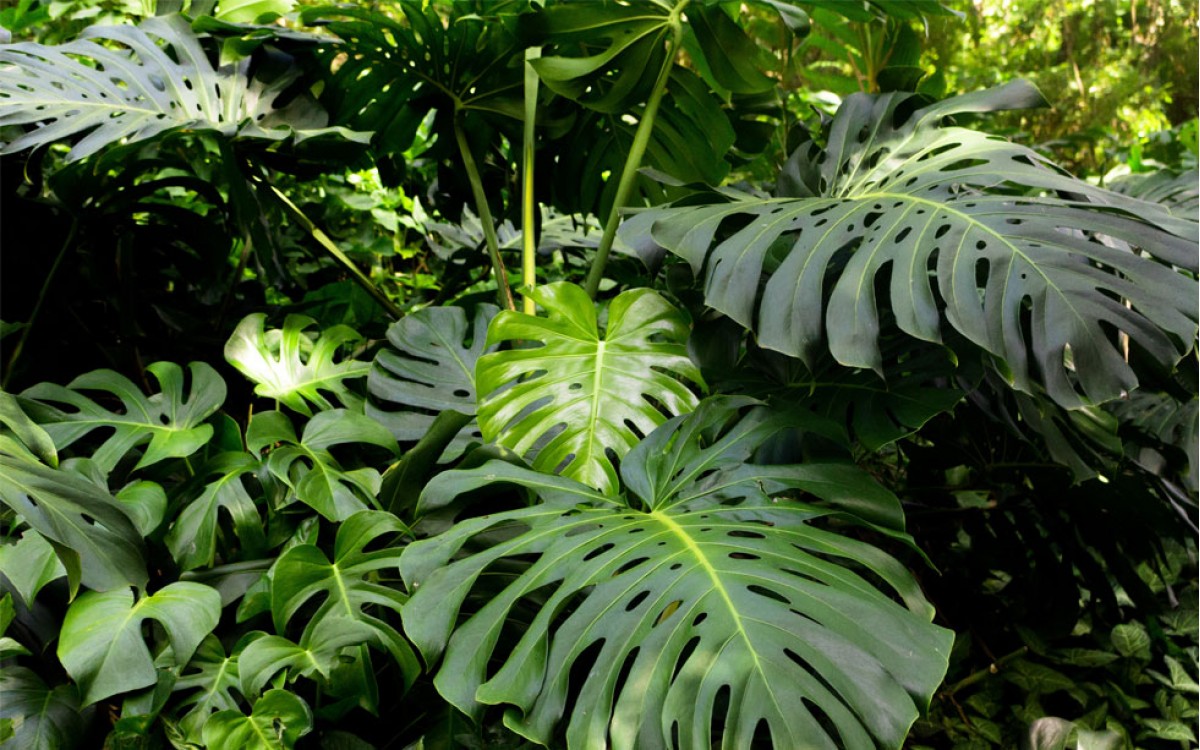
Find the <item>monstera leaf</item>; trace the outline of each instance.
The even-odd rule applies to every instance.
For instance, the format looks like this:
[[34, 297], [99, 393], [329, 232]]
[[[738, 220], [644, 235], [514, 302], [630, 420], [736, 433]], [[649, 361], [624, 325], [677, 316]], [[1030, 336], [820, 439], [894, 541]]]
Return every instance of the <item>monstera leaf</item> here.
[[8, 667], [0, 671], [0, 693], [5, 697], [0, 703], [0, 720], [12, 721], [16, 732], [5, 740], [0, 740], [0, 744], [24, 750], [65, 750], [76, 746], [85, 729], [85, 721], [81, 715], [78, 697], [73, 685], [63, 685], [50, 689], [37, 674], [23, 667]]
[[1178, 172], [1164, 169], [1145, 174], [1129, 174], [1115, 180], [1109, 185], [1114, 191], [1140, 199], [1160, 204], [1179, 217], [1196, 221], [1200, 207], [1200, 173], [1195, 169]]
[[184, 571], [212, 565], [215, 559], [218, 516], [222, 508], [231, 519], [243, 553], [251, 558], [265, 551], [266, 545], [262, 521], [254, 501], [243, 483], [243, 476], [253, 476], [261, 465], [254, 457], [244, 453], [223, 453], [213, 458], [200, 472], [201, 477], [208, 479], [199, 496], [189, 501], [180, 513], [166, 536], [165, 541], [174, 558]]
[[[541, 504], [462, 521], [438, 536], [406, 547], [400, 569], [415, 593], [403, 613], [405, 631], [430, 662], [443, 656], [435, 685], [452, 704], [476, 717], [487, 703], [515, 706], [504, 718], [510, 728], [540, 743], [549, 743], [564, 720], [567, 747], [669, 748], [747, 747], [764, 725], [775, 747], [897, 747], [945, 674], [952, 634], [929, 623], [933, 613], [912, 576], [895, 560], [867, 542], [824, 528], [827, 522], [849, 522], [904, 540], [902, 511], [896, 498], [851, 464], [761, 465], [748, 460], [765, 440], [790, 424], [759, 408], [743, 413], [750, 399], [706, 400], [693, 415], [671, 419], [630, 452], [620, 468], [627, 494], [612, 498], [576, 482], [499, 462], [439, 475], [422, 496], [427, 509], [445, 504], [462, 493], [496, 482], [520, 485], [538, 494]], [[511, 575], [514, 563], [520, 567], [509, 584], [459, 623], [464, 600], [495, 571]], [[881, 583], [904, 599], [906, 608], [875, 587]]]
[[361, 336], [349, 326], [336, 325], [322, 331], [317, 338], [304, 332], [317, 321], [305, 316], [293, 314], [287, 316], [282, 329], [264, 330], [265, 314], [255, 313], [243, 319], [226, 344], [224, 352], [227, 360], [256, 384], [255, 393], [260, 396], [277, 400], [304, 415], [312, 416], [310, 404], [320, 410], [333, 409], [334, 405], [321, 392], [332, 393], [344, 407], [355, 409], [361, 407], [361, 399], [347, 388], [345, 381], [365, 376], [369, 369], [369, 363], [352, 360], [335, 361], [339, 349], [347, 343], [361, 341]]
[[295, 643], [281, 636], [264, 634], [247, 645], [238, 658], [241, 692], [248, 696], [258, 695], [264, 686], [279, 672], [286, 670], [294, 677], [318, 675], [327, 680], [335, 668], [341, 665], [344, 649], [370, 644], [383, 647], [375, 627], [369, 622], [338, 615], [323, 618], [312, 627], [306, 629], [300, 643]]
[[311, 731], [313, 720], [312, 712], [301, 698], [285, 690], [270, 690], [256, 701], [250, 716], [245, 716], [238, 710], [226, 710], [213, 715], [203, 727], [203, 744], [212, 750], [291, 750], [299, 739]]
[[[372, 398], [366, 406], [366, 414], [386, 426], [399, 441], [417, 441], [427, 433], [438, 413], [449, 409], [471, 417], [476, 411], [475, 368], [480, 355], [496, 349], [486, 341], [488, 325], [498, 310], [494, 305], [483, 304], [477, 307], [470, 324], [465, 310], [456, 307], [426, 308], [411, 314], [391, 325], [387, 333], [389, 346], [380, 350], [374, 359], [368, 378], [368, 388]], [[471, 439], [478, 439], [478, 428], [473, 421], [456, 436], [448, 448], [447, 457], [452, 458], [460, 453]]]
[[174, 129], [212, 130], [226, 135], [278, 140], [336, 133], [338, 137], [361, 140], [366, 136], [339, 129], [325, 129], [325, 113], [303, 97], [296, 97], [286, 108], [276, 109], [273, 104], [295, 80], [296, 72], [269, 81], [248, 79], [249, 59], [215, 70], [186, 21], [180, 15], [146, 19], [137, 26], [91, 27], [77, 40], [56, 47], [24, 42], [0, 46], [0, 65], [8, 69], [0, 82], [0, 125], [39, 125], [9, 142], [0, 142], [0, 152], [7, 153], [48, 144], [68, 137], [83, 136], [70, 151], [68, 159], [81, 159], [115, 143], [144, 140]]
[[[190, 364], [191, 382], [190, 394], [185, 396], [185, 381], [182, 369], [174, 363], [158, 362], [145, 368], [158, 382], [162, 392], [147, 396], [129, 379], [111, 370], [99, 370], [80, 376], [64, 387], [47, 383], [36, 385], [22, 394], [29, 413], [50, 436], [60, 451], [96, 430], [109, 427], [113, 431], [89, 457], [104, 472], [109, 474], [130, 451], [143, 444], [147, 445], [133, 469], [139, 469], [167, 459], [187, 457], [207, 443], [213, 433], [213, 426], [203, 423], [223, 404], [226, 394], [226, 384], [211, 366], [200, 361]], [[124, 411], [113, 411], [80, 392], [88, 390], [101, 391], [120, 400]], [[73, 406], [74, 411], [62, 411], [51, 403]]]
[[187, 694], [177, 706], [183, 714], [179, 721], [179, 726], [185, 737], [199, 743], [204, 725], [214, 712], [238, 709], [238, 703], [234, 693], [239, 687], [238, 657], [234, 655], [227, 656], [219, 638], [210, 634], [200, 644], [191, 660], [175, 682], [171, 692]]
[[561, 282], [538, 288], [529, 295], [545, 308], [548, 317], [535, 317], [511, 311], [500, 312], [489, 327], [488, 345], [516, 339], [541, 343], [539, 348], [500, 351], [480, 357], [475, 371], [480, 401], [478, 420], [484, 437], [525, 456], [535, 453], [534, 469], [562, 474], [608, 493], [617, 491], [617, 474], [609, 450], [619, 459], [643, 436], [672, 416], [690, 411], [697, 404], [695, 394], [677, 377], [701, 384], [700, 373], [686, 356], [687, 324], [682, 314], [651, 289], [625, 291], [611, 302], [604, 336], [599, 331], [595, 305], [580, 287]]
[[32, 530], [26, 530], [15, 544], [0, 545], [0, 568], [26, 607], [31, 608], [40, 590], [49, 583], [66, 575], [66, 571], [56, 555], [52, 546], [43, 536]]
[[[271, 608], [277, 632], [283, 633], [300, 609], [316, 597], [325, 597], [314, 613], [308, 617], [299, 645], [306, 651], [313, 651], [317, 635], [332, 639], [333, 629], [325, 621], [335, 620], [356, 636], [348, 640], [339, 635], [336, 640], [343, 647], [356, 643], [382, 646], [396, 661], [407, 686], [421, 670], [407, 642], [391, 624], [366, 609], [379, 607], [398, 613], [408, 599], [403, 593], [374, 579], [378, 571], [397, 568], [400, 551], [392, 546], [366, 552], [366, 547], [386, 535], [406, 532], [405, 526], [393, 515], [378, 511], [364, 511], [354, 515], [341, 524], [335, 540], [332, 562], [314, 544], [293, 546], [278, 559], [271, 572]], [[259, 674], [273, 662], [279, 663], [276, 669], [292, 665], [278, 653], [272, 659], [258, 652], [246, 674], [249, 687], [261, 686]], [[276, 642], [266, 642], [260, 649], [283, 645]]]
[[1117, 331], [1128, 333], [1153, 359], [1170, 367], [1190, 346], [1196, 334], [1196, 282], [1176, 269], [1196, 272], [1198, 226], [1150, 204], [1098, 189], [1061, 172], [1027, 148], [962, 128], [941, 125], [947, 116], [1039, 104], [1041, 97], [1029, 84], [1018, 82], [915, 109], [911, 95], [848, 97], [831, 124], [824, 150], [812, 143], [794, 152], [779, 182], [783, 197], [770, 199], [745, 196], [723, 205], [661, 208], [642, 213], [623, 225], [628, 243], [644, 246], [646, 238], [688, 261], [704, 280], [705, 303], [755, 331], [759, 345], [813, 362], [823, 346], [843, 365], [884, 370], [879, 348], [880, 304], [889, 308], [902, 332], [922, 340], [941, 341], [947, 325], [995, 356], [997, 367], [1017, 389], [1028, 391], [1038, 382], [1056, 402], [1069, 407], [1113, 398], [1136, 385], [1137, 377], [1123, 357]]
[[220, 594], [214, 589], [194, 582], [175, 582], [135, 601], [132, 592], [128, 589], [105, 592], [85, 592], [71, 606], [64, 620], [58, 646], [58, 656], [67, 672], [78, 684], [83, 694], [83, 704], [88, 705], [110, 696], [155, 684], [157, 675], [153, 660], [143, 637], [142, 623], [149, 618], [162, 624], [170, 642], [176, 665], [185, 666], [202, 641], [217, 626], [221, 611]]

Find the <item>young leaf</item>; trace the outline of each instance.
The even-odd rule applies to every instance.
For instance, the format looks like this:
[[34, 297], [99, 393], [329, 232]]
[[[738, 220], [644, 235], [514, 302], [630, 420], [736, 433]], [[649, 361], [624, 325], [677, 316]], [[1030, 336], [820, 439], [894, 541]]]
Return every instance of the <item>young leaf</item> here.
[[238, 657], [241, 692], [247, 696], [256, 696], [279, 671], [288, 670], [292, 677], [318, 675], [327, 680], [335, 668], [340, 665], [340, 655], [344, 649], [369, 644], [379, 648], [385, 647], [372, 623], [334, 614], [322, 619], [304, 631], [300, 645], [278, 635], [265, 635], [248, 644]]
[[[315, 642], [315, 633], [325, 620], [332, 618], [339, 621], [343, 618], [365, 626], [354, 630], [362, 643], [371, 632], [373, 641], [388, 651], [397, 662], [406, 684], [410, 683], [421, 670], [408, 644], [398, 630], [384, 620], [363, 609], [371, 604], [398, 613], [408, 598], [397, 589], [375, 581], [376, 571], [395, 569], [399, 560], [400, 550], [389, 546], [368, 553], [365, 548], [382, 536], [406, 532], [406, 527], [393, 515], [379, 511], [362, 511], [342, 522], [335, 540], [334, 558], [332, 562], [314, 544], [304, 544], [291, 548], [278, 559], [271, 573], [271, 608], [277, 632], [283, 633], [300, 608], [315, 597], [324, 596], [324, 600], [308, 619], [300, 641], [303, 648], [310, 649]], [[256, 666], [246, 674], [249, 681], [266, 667]]]
[[204, 725], [202, 735], [204, 745], [211, 750], [290, 750], [299, 739], [311, 731], [313, 719], [311, 710], [301, 698], [285, 690], [270, 690], [256, 701], [250, 716], [245, 716], [238, 710], [221, 711], [210, 718]]
[[[134, 469], [139, 469], [167, 459], [187, 457], [205, 445], [213, 434], [213, 426], [203, 423], [224, 404], [226, 384], [212, 367], [202, 362], [191, 362], [191, 392], [185, 395], [183, 370], [175, 363], [157, 362], [146, 368], [159, 383], [162, 392], [147, 396], [127, 378], [110, 370], [99, 370], [78, 377], [65, 387], [47, 383], [37, 385], [23, 392], [30, 414], [52, 438], [60, 451], [98, 429], [111, 427], [113, 431], [89, 457], [108, 474], [133, 448], [147, 444]], [[82, 393], [87, 390], [100, 391], [120, 399], [124, 412], [112, 411]], [[64, 411], [50, 404], [59, 403], [74, 407], [74, 411]]]
[[66, 571], [56, 555], [52, 546], [36, 531], [26, 530], [16, 544], [0, 546], [0, 569], [6, 578], [10, 581], [26, 607], [31, 607], [39, 591], [50, 582], [66, 575]]
[[691, 411], [698, 399], [682, 380], [702, 384], [700, 373], [686, 355], [687, 320], [653, 290], [640, 289], [624, 292], [610, 303], [606, 333], [599, 332], [595, 306], [581, 288], [560, 281], [531, 291], [531, 296], [546, 309], [547, 317], [536, 317], [510, 311], [499, 313], [488, 330], [489, 345], [516, 339], [542, 343], [538, 348], [501, 351], [481, 356], [475, 371], [480, 396], [479, 421], [484, 437], [527, 457], [535, 452], [534, 468], [548, 473], [556, 471], [610, 494], [617, 491], [617, 473], [608, 451], [620, 458], [644, 436], [671, 416]]
[[[607, 498], [576, 482], [494, 462], [474, 470], [446, 472], [433, 480], [422, 499], [428, 506], [447, 503], [460, 493], [495, 482], [516, 483], [541, 495], [540, 505], [462, 521], [440, 536], [408, 545], [401, 560], [402, 574], [416, 592], [402, 614], [406, 632], [430, 662], [445, 653], [434, 684], [453, 705], [476, 717], [487, 704], [512, 704], [504, 723], [535, 742], [548, 743], [564, 721], [568, 747], [746, 747], [764, 723], [775, 747], [897, 747], [945, 674], [952, 635], [928, 622], [933, 614], [916, 581], [896, 560], [868, 543], [818, 527], [821, 520], [836, 517], [904, 538], [899, 501], [852, 464], [760, 465], [746, 462], [758, 445], [787, 424], [760, 409], [741, 415], [747, 399], [708, 400], [692, 415], [669, 420], [627, 456], [620, 470], [631, 495]], [[484, 576], [502, 569], [515, 579], [455, 627], [460, 608]], [[503, 527], [503, 538], [462, 556], [464, 546], [480, 534]], [[572, 673], [587, 673], [569, 716], [563, 712], [574, 687]], [[811, 494], [828, 505], [771, 496], [798, 490]], [[871, 583], [879, 580], [906, 601], [905, 609]], [[497, 647], [502, 630], [517, 639], [511, 650]], [[846, 564], [873, 575], [870, 582]]]
[[307, 416], [313, 415], [309, 403], [319, 411], [333, 409], [334, 405], [321, 392], [327, 392], [335, 396], [342, 406], [357, 410], [361, 405], [361, 399], [347, 388], [345, 381], [366, 375], [370, 367], [369, 363], [352, 360], [334, 361], [339, 348], [347, 343], [361, 341], [361, 336], [348, 326], [338, 325], [324, 330], [315, 340], [304, 331], [316, 322], [305, 316], [292, 314], [287, 316], [282, 329], [264, 330], [265, 314], [256, 313], [243, 318], [224, 347], [225, 358], [255, 384], [255, 393], [261, 397], [274, 399]]
[[211, 566], [215, 558], [218, 515], [223, 508], [230, 517], [244, 555], [252, 557], [265, 551], [266, 545], [262, 521], [255, 503], [243, 483], [243, 477], [254, 474], [261, 465], [254, 457], [244, 453], [224, 453], [218, 455], [201, 470], [199, 477], [209, 479], [200, 495], [186, 504], [166, 536], [165, 541], [173, 556], [183, 570]]
[[172, 692], [192, 691], [176, 706], [179, 711], [186, 711], [178, 723], [188, 741], [200, 742], [203, 728], [214, 712], [232, 710], [237, 710], [239, 705], [234, 693], [239, 687], [239, 660], [237, 655], [226, 656], [220, 641], [215, 635], [207, 635], [200, 644], [187, 666], [175, 681]]
[[[704, 281], [706, 303], [754, 331], [759, 345], [813, 362], [824, 345], [842, 365], [881, 370], [879, 302], [889, 305], [901, 331], [920, 339], [940, 342], [946, 324], [994, 355], [1005, 379], [1026, 393], [1039, 383], [1057, 403], [1070, 407], [1114, 398], [1138, 383], [1112, 329], [1128, 333], [1158, 364], [1172, 366], [1196, 336], [1195, 280], [1172, 267], [1196, 272], [1198, 226], [1148, 204], [1093, 187], [1056, 169], [1032, 150], [942, 122], [954, 114], [1016, 108], [1041, 102], [1040, 94], [1025, 82], [1016, 83], [939, 102], [905, 115], [911, 96], [848, 97], [833, 120], [825, 148], [810, 144], [795, 151], [779, 181], [782, 198], [743, 197], [727, 205], [654, 209], [636, 216], [623, 226], [628, 243], [641, 234], [687, 260]], [[877, 280], [886, 291], [883, 301], [876, 298]]]
[[142, 624], [147, 618], [159, 621], [167, 632], [177, 666], [186, 665], [199, 644], [217, 626], [221, 611], [220, 597], [216, 590], [197, 583], [176, 582], [136, 601], [129, 589], [104, 592], [85, 592], [70, 606], [63, 624], [57, 654], [65, 669], [80, 686], [85, 706], [104, 698], [155, 684], [157, 673], [149, 650], [143, 639]]

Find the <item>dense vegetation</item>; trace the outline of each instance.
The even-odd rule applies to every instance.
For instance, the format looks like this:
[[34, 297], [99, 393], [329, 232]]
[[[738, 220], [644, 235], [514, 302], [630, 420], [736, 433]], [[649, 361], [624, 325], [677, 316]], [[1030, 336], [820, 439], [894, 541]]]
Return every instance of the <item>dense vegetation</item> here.
[[0, 423], [0, 748], [657, 748], [1188, 748], [1197, 744], [1197, 279], [1196, 2], [1189, 0], [845, 0], [403, 1], [337, 6], [277, 0], [19, 0], [0, 11], [0, 171], [4, 203]]

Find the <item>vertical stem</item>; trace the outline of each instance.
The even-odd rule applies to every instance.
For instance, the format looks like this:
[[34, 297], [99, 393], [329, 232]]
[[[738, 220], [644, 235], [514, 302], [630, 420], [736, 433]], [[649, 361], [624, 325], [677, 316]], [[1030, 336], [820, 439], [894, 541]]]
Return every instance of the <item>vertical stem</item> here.
[[23, 348], [39, 316], [49, 290], [63, 259], [72, 245], [78, 233], [79, 223], [78, 217], [73, 217], [67, 236], [51, 267], [44, 280], [29, 319], [10, 355], [2, 382], [1, 387], [6, 389], [8, 386]]
[[272, 184], [271, 189], [284, 206], [288, 208], [310, 235], [314, 239], [340, 263], [344, 266], [358, 284], [394, 318], [400, 319], [404, 314], [357, 266], [321, 229], [317, 228], [309, 218], [281, 191]]
[[528, 48], [525, 55], [524, 84], [523, 177], [522, 222], [523, 253], [522, 258], [523, 278], [524, 312], [528, 315], [536, 315], [535, 303], [530, 294], [536, 283], [536, 255], [534, 177], [535, 157], [535, 134], [538, 85], [539, 79], [530, 61], [541, 56], [541, 48]]
[[487, 249], [499, 290], [505, 305], [510, 310], [515, 310], [516, 307], [503, 262], [499, 252], [499, 243], [495, 232], [494, 223], [482, 184], [481, 178], [461, 124], [457, 111], [454, 117], [454, 126], [455, 136], [470, 183], [477, 211], [483, 227]]
[[626, 203], [637, 177], [637, 173], [652, 132], [655, 118], [669, 79], [682, 38], [682, 26], [678, 15], [687, 4], [686, 0], [673, 10], [671, 19], [672, 33], [666, 57], [647, 103], [622, 170], [615, 197], [597, 250], [597, 254], [587, 278], [585, 288], [589, 296], [595, 299], [620, 221], [620, 212]]

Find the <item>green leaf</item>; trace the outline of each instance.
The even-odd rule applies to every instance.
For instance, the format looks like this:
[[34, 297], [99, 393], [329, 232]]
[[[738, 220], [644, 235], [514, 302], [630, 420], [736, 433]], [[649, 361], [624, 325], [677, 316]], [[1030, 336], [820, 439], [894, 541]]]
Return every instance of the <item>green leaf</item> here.
[[[434, 684], [452, 704], [476, 718], [486, 704], [514, 705], [504, 720], [509, 727], [538, 743], [548, 743], [564, 721], [568, 747], [633, 748], [747, 746], [762, 722], [776, 747], [897, 747], [945, 674], [952, 635], [928, 622], [933, 614], [916, 581], [895, 559], [865, 542], [820, 527], [823, 521], [857, 522], [898, 536], [899, 502], [851, 464], [761, 465], [746, 462], [763, 441], [787, 425], [760, 408], [743, 415], [747, 399], [705, 400], [693, 415], [669, 420], [628, 455], [620, 468], [630, 495], [608, 498], [575, 481], [494, 462], [473, 470], [444, 472], [430, 483], [422, 502], [442, 506], [462, 492], [498, 482], [519, 484], [539, 494], [542, 504], [462, 521], [440, 535], [406, 547], [400, 569], [415, 593], [403, 612], [405, 631], [430, 662], [445, 653]], [[455, 625], [465, 600], [486, 584], [489, 598]], [[902, 607], [849, 567], [851, 563], [901, 596], [910, 606]], [[576, 690], [571, 674], [587, 674], [571, 712], [563, 715], [568, 695]], [[503, 589], [492, 594], [491, 575], [504, 570]], [[470, 544], [493, 530], [505, 532], [479, 547]], [[798, 490], [811, 495], [794, 501], [777, 495]]]
[[84, 733], [85, 723], [80, 713], [79, 701], [73, 685], [62, 685], [51, 689], [31, 670], [20, 667], [8, 667], [0, 671], [0, 693], [4, 698], [0, 703], [0, 721], [12, 720], [14, 733], [8, 740], [0, 740], [0, 746], [32, 750], [67, 750], [77, 746]]
[[208, 635], [202, 641], [186, 667], [175, 681], [172, 693], [188, 693], [177, 705], [177, 711], [184, 712], [179, 721], [179, 727], [189, 741], [200, 742], [203, 728], [214, 712], [236, 710], [240, 707], [234, 691], [240, 689], [239, 674], [239, 660], [237, 655], [227, 656], [219, 639], [214, 635]]
[[295, 0], [221, 0], [214, 15], [216, 19], [232, 23], [253, 23], [264, 15], [281, 16], [291, 12], [295, 4]]
[[0, 390], [0, 423], [9, 428], [21, 443], [41, 461], [54, 468], [58, 467], [58, 458], [53, 440], [43, 429], [27, 416], [13, 396]]
[[197, 583], [176, 582], [136, 601], [128, 589], [105, 592], [85, 592], [70, 606], [63, 624], [57, 654], [64, 667], [81, 688], [84, 705], [89, 705], [104, 698], [155, 684], [157, 676], [152, 657], [142, 635], [142, 622], [147, 619], [157, 620], [165, 628], [178, 667], [186, 665], [199, 644], [217, 626], [221, 611], [220, 595], [213, 589]]
[[340, 656], [344, 649], [369, 644], [380, 648], [384, 647], [373, 624], [341, 615], [334, 614], [323, 618], [305, 631], [299, 645], [281, 636], [265, 635], [248, 644], [239, 656], [240, 688], [243, 695], [254, 696], [281, 671], [288, 670], [292, 677], [317, 675], [328, 680], [332, 672], [341, 664]]
[[114, 498], [124, 507], [142, 536], [149, 536], [163, 521], [167, 508], [167, 498], [162, 486], [152, 481], [143, 480], [129, 484], [116, 493]]
[[0, 83], [0, 125], [38, 125], [10, 141], [0, 141], [0, 152], [9, 153], [49, 144], [70, 137], [83, 136], [68, 153], [68, 160], [79, 160], [113, 144], [150, 139], [172, 129], [211, 130], [226, 135], [277, 141], [333, 133], [343, 138], [362, 141], [367, 136], [339, 129], [325, 129], [326, 116], [303, 95], [281, 110], [273, 104], [295, 80], [299, 70], [268, 80], [248, 78], [250, 59], [215, 70], [184, 17], [174, 15], [143, 20], [138, 26], [92, 26], [78, 39], [55, 47], [25, 42], [0, 46], [0, 63], [10, 71]]
[[580, 287], [561, 282], [536, 288], [530, 295], [545, 308], [548, 317], [534, 317], [511, 311], [500, 312], [489, 327], [488, 343], [519, 340], [540, 342], [539, 348], [501, 351], [481, 357], [475, 371], [480, 396], [479, 423], [485, 438], [533, 459], [534, 468], [546, 472], [555, 471], [611, 494], [617, 491], [617, 473], [608, 451], [621, 458], [644, 436], [671, 416], [691, 411], [698, 399], [680, 379], [702, 384], [700, 373], [686, 356], [687, 321], [682, 314], [649, 288], [623, 292], [609, 306], [606, 332], [601, 336], [593, 302]]
[[223, 711], [212, 716], [203, 728], [203, 743], [211, 750], [283, 750], [292, 748], [299, 739], [311, 731], [313, 719], [310, 709], [301, 698], [285, 690], [270, 690], [255, 702], [251, 716], [245, 716], [238, 710]]
[[1119, 625], [1113, 628], [1111, 632], [1111, 639], [1113, 647], [1122, 656], [1144, 661], [1148, 661], [1151, 657], [1150, 647], [1151, 643], [1150, 637], [1145, 628], [1140, 622], [1132, 622]]
[[379, 423], [361, 414], [341, 409], [320, 412], [307, 423], [301, 438], [297, 440], [288, 417], [279, 412], [262, 412], [254, 416], [247, 431], [247, 445], [252, 452], [257, 452], [270, 443], [283, 443], [271, 451], [265, 462], [270, 473], [291, 489], [296, 498], [332, 521], [341, 521], [375, 503], [382, 482], [377, 470], [367, 467], [345, 471], [329, 450], [331, 446], [358, 443], [372, 444], [394, 451], [397, 443], [392, 435]]
[[[67, 573], [72, 575], [72, 595], [79, 582], [94, 590], [107, 590], [131, 585], [144, 586], [148, 578], [143, 555], [142, 538], [121, 504], [96, 484], [68, 471], [51, 468], [6, 454], [0, 446], [0, 501], [9, 506], [36, 531], [52, 543]], [[36, 590], [32, 579], [27, 579], [30, 593]]]
[[719, 7], [705, 7], [701, 6], [688, 16], [710, 70], [718, 84], [734, 93], [759, 93], [775, 88], [775, 81], [764, 74], [763, 68], [769, 67], [765, 52]]
[[166, 535], [165, 541], [174, 558], [184, 571], [202, 567], [211, 567], [215, 559], [219, 512], [223, 509], [232, 521], [243, 555], [253, 558], [266, 550], [266, 542], [262, 521], [257, 508], [243, 481], [248, 474], [251, 478], [261, 465], [254, 457], [244, 453], [224, 453], [216, 456], [199, 472], [198, 477], [208, 480], [199, 496], [187, 503]]
[[360, 409], [362, 399], [350, 391], [345, 382], [366, 375], [370, 367], [369, 363], [354, 360], [334, 361], [340, 347], [348, 343], [360, 341], [362, 337], [349, 326], [337, 325], [324, 330], [315, 338], [304, 332], [317, 321], [305, 316], [293, 314], [287, 316], [282, 329], [264, 330], [265, 314], [255, 313], [242, 320], [225, 346], [225, 358], [255, 384], [255, 393], [261, 397], [274, 399], [307, 416], [313, 415], [309, 403], [319, 411], [333, 409], [334, 405], [321, 392], [331, 393], [343, 407]]
[[[485, 304], [477, 306], [470, 324], [465, 310], [457, 307], [426, 308], [406, 316], [389, 327], [387, 337], [389, 346], [381, 349], [373, 361], [367, 383], [372, 399], [367, 402], [366, 413], [388, 428], [399, 441], [416, 441], [426, 436], [439, 412], [450, 410], [473, 417], [476, 411], [475, 369], [478, 357], [497, 348], [487, 343], [487, 327], [499, 309], [494, 306]], [[447, 460], [457, 457], [472, 439], [478, 440], [478, 427], [473, 421], [462, 428], [446, 453]]]
[[[213, 434], [212, 426], [203, 422], [223, 405], [226, 394], [225, 383], [212, 367], [202, 362], [191, 362], [191, 393], [186, 396], [183, 371], [177, 364], [159, 362], [146, 367], [162, 388], [160, 393], [147, 396], [127, 378], [110, 370], [99, 370], [80, 376], [65, 387], [47, 383], [37, 385], [25, 391], [21, 396], [29, 400], [29, 413], [49, 434], [60, 452], [97, 429], [111, 428], [112, 432], [89, 457], [108, 474], [130, 451], [143, 444], [148, 444], [134, 468], [139, 469], [167, 459], [187, 457], [205, 445]], [[99, 391], [119, 399], [124, 411], [112, 411], [82, 393], [88, 390]], [[73, 407], [74, 411], [64, 411], [50, 404], [59, 403]]]
[[16, 544], [0, 546], [0, 570], [13, 586], [27, 608], [32, 606], [40, 590], [50, 582], [66, 575], [66, 571], [56, 555], [52, 546], [36, 531], [26, 530]]
[[1172, 216], [1153, 205], [1119, 196], [1070, 177], [1029, 149], [942, 122], [953, 114], [1008, 109], [1040, 103], [1042, 97], [1025, 82], [1016, 83], [931, 104], [904, 117], [909, 95], [851, 96], [833, 119], [824, 149], [810, 143], [794, 152], [779, 182], [781, 198], [740, 197], [726, 205], [653, 209], [635, 216], [621, 228], [628, 244], [646, 246], [646, 238], [688, 261], [704, 282], [705, 303], [754, 331], [759, 345], [813, 362], [824, 347], [843, 365], [884, 371], [879, 346], [880, 304], [890, 308], [900, 329], [914, 338], [940, 342], [947, 325], [993, 355], [1004, 379], [1028, 393], [1039, 383], [1054, 401], [1068, 407], [1115, 398], [1138, 383], [1113, 330], [1127, 332], [1153, 361], [1172, 367], [1196, 336], [1196, 281], [1173, 267], [1196, 272], [1198, 225]]
[[[306, 650], [314, 641], [314, 633], [324, 620], [342, 618], [366, 626], [379, 644], [396, 660], [406, 685], [421, 671], [414, 654], [398, 630], [382, 618], [364, 609], [379, 607], [397, 614], [408, 599], [401, 591], [378, 581], [379, 572], [397, 568], [401, 551], [390, 546], [368, 552], [364, 549], [382, 536], [407, 532], [407, 528], [393, 515], [380, 511], [362, 511], [351, 516], [341, 524], [336, 537], [332, 562], [314, 544], [304, 544], [292, 548], [279, 557], [271, 573], [271, 608], [277, 632], [283, 633], [300, 608], [315, 597], [326, 597], [307, 620], [300, 642]], [[355, 631], [361, 639], [369, 631], [359, 628]], [[248, 680], [260, 672], [256, 669], [248, 673]]]

